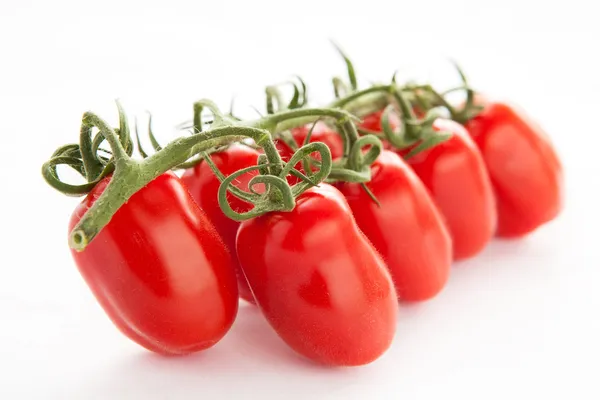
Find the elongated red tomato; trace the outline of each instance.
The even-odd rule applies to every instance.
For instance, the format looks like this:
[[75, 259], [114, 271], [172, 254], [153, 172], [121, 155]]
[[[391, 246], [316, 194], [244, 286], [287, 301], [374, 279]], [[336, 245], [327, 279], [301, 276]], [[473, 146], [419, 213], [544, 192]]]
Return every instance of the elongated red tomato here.
[[497, 235], [503, 237], [519, 237], [531, 232], [543, 224], [555, 218], [561, 210], [563, 201], [562, 197], [563, 177], [562, 166], [552, 145], [544, 131], [521, 111], [510, 105], [490, 101], [479, 115], [465, 124], [465, 126], [477, 144], [484, 158], [496, 194], [498, 215], [498, 224]]
[[[205, 349], [217, 343], [231, 327], [237, 312], [238, 296], [232, 261], [218, 234], [177, 177], [171, 173], [164, 173], [135, 194], [118, 211], [92, 242], [81, 252], [71, 251], [80, 272], [100, 304], [113, 322], [126, 336], [149, 350], [164, 354], [184, 354]], [[99, 183], [73, 212], [69, 227], [70, 231], [108, 185], [108, 178]]]
[[497, 221], [494, 193], [483, 159], [477, 147], [464, 128], [456, 122], [438, 118], [434, 123], [434, 129], [452, 133], [451, 139], [406, 160], [427, 187], [445, 219], [452, 238], [454, 259], [462, 259], [470, 257], [481, 251], [490, 240], [494, 233]]
[[366, 184], [381, 205], [376, 204], [359, 184], [343, 182], [337, 185], [348, 201], [359, 227], [382, 256], [392, 276], [400, 300], [411, 301], [419, 301], [431, 298], [441, 291], [448, 279], [452, 257], [452, 242], [441, 215], [424, 185], [410, 167], [393, 152], [384, 150], [372, 166], [372, 180]]
[[[254, 299], [243, 274], [240, 269], [235, 248], [235, 240], [240, 223], [229, 218], [222, 212], [218, 202], [218, 190], [220, 186], [220, 182], [206, 162], [201, 162], [192, 169], [188, 169], [183, 175], [182, 179], [194, 199], [206, 214], [219, 233], [232, 256], [236, 269], [240, 297], [254, 304]], [[223, 151], [211, 155], [211, 159], [223, 174], [227, 176], [241, 169], [256, 165], [259, 153], [250, 147], [241, 145], [234, 145]], [[232, 208], [239, 212], [247, 212], [254, 206], [228, 193], [228, 199]], [[257, 175], [258, 171], [253, 171], [239, 177], [234, 184], [244, 191], [248, 191], [248, 183], [253, 176]]]
[[359, 365], [368, 363], [379, 357], [390, 345], [395, 332], [398, 302], [392, 280], [382, 260], [358, 228], [347, 203], [340, 191], [327, 184], [321, 184], [301, 195], [294, 210], [290, 212], [273, 212], [242, 223], [237, 238], [237, 250], [241, 264], [261, 310], [271, 325], [285, 342], [297, 352], [317, 362], [332, 365]]

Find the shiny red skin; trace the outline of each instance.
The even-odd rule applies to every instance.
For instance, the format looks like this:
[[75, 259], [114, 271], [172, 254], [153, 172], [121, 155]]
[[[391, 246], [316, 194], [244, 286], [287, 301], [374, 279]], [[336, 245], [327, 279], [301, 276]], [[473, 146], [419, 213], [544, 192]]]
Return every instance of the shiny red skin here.
[[371, 167], [372, 179], [366, 185], [380, 202], [379, 206], [372, 200], [360, 184], [344, 182], [336, 185], [345, 196], [351, 208], [358, 225], [383, 258], [393, 278], [399, 299], [405, 301], [423, 301], [433, 297], [442, 290], [448, 280], [452, 258], [452, 242], [442, 217], [426, 188], [411, 168], [394, 152], [384, 150]]
[[437, 119], [434, 123], [434, 130], [452, 133], [452, 137], [445, 142], [411, 157], [407, 161], [428, 189], [431, 195], [441, 212], [449, 229], [453, 243], [453, 255], [456, 260], [472, 257], [481, 251], [491, 239], [496, 229], [497, 215], [493, 190], [481, 153], [462, 125], [446, 119]]
[[[249, 302], [254, 303], [254, 299], [239, 265], [235, 248], [235, 240], [240, 223], [226, 216], [220, 207], [218, 201], [218, 193], [220, 182], [206, 162], [201, 162], [193, 168], [186, 170], [181, 179], [187, 187], [191, 195], [215, 227], [222, 238], [234, 261], [237, 276], [240, 297]], [[234, 145], [223, 151], [211, 155], [212, 160], [222, 173], [227, 176], [243, 168], [257, 165], [258, 151], [244, 145]], [[232, 208], [239, 212], [245, 212], [252, 209], [252, 205], [228, 193], [227, 197]], [[241, 176], [235, 181], [235, 185], [244, 191], [248, 191], [248, 183], [259, 171], [253, 171]]]
[[299, 196], [295, 209], [290, 212], [273, 212], [242, 223], [237, 238], [237, 250], [241, 264], [261, 310], [278, 335], [295, 351], [314, 361], [328, 365], [349, 366], [367, 364], [382, 355], [390, 345], [395, 333], [398, 307], [397, 297], [392, 280], [383, 261], [359, 229], [342, 194], [332, 186], [323, 183]]
[[[169, 172], [158, 177], [132, 196], [116, 213], [83, 252], [71, 251], [81, 274], [102, 307], [117, 328], [132, 340], [151, 351], [171, 355], [185, 354], [209, 348], [218, 342], [230, 328], [237, 313], [238, 295], [232, 261], [218, 234], [203, 212], [195, 203], [178, 177]], [[78, 206], [73, 213], [69, 226], [69, 232], [107, 187], [108, 178], [99, 183]]]
[[545, 223], [552, 220], [559, 214], [563, 204], [563, 169], [558, 156], [545, 132], [520, 110], [508, 104], [496, 102], [489, 102], [479, 115], [464, 125], [477, 144], [483, 156], [493, 185], [497, 201], [498, 221], [497, 236], [510, 238], [526, 235]]

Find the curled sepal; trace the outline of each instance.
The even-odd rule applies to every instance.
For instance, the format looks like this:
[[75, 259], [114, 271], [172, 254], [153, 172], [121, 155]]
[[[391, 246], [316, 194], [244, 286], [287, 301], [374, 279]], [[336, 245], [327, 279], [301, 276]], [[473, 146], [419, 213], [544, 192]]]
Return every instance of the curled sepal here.
[[57, 168], [58, 165], [67, 165], [79, 172], [84, 168], [81, 159], [72, 157], [59, 156], [52, 158], [43, 164], [42, 169], [42, 173], [43, 177], [48, 184], [55, 189], [68, 196], [83, 196], [90, 192], [100, 180], [109, 175], [114, 169], [113, 163], [106, 167], [96, 180], [78, 185], [71, 184], [64, 182], [58, 177]]
[[142, 146], [139, 134], [138, 126], [138, 122], [137, 118], [135, 118], [134, 125], [134, 129], [136, 138], [136, 142], [138, 151], [142, 157], [144, 159], [148, 157], [148, 155]]
[[419, 138], [419, 126], [421, 122], [416, 116], [412, 106], [402, 91], [398, 89], [394, 89], [392, 93], [398, 105], [401, 112], [401, 125], [403, 125], [403, 134], [407, 139], [405, 140], [409, 141], [411, 140], [413, 141]]
[[[306, 172], [307, 176], [312, 176], [312, 164], [311, 159], [310, 157], [306, 157], [302, 159], [303, 167]], [[306, 145], [310, 143], [313, 132], [316, 126], [321, 120], [321, 118], [320, 118], [315, 121], [314, 121], [309, 130], [304, 140], [303, 144]], [[295, 145], [295, 140], [294, 143]]]
[[148, 114], [148, 136], [150, 140], [154, 150], [157, 152], [163, 149], [162, 148], [162, 147], [157, 140], [153, 132], [152, 125], [152, 115], [149, 111]]
[[[108, 155], [112, 155], [110, 151], [100, 147], [105, 140], [104, 137], [99, 131], [94, 138], [92, 142], [91, 152], [94, 156], [98, 162], [99, 162], [103, 165], [107, 165], [110, 161], [110, 159], [100, 155], [99, 153], [100, 151]], [[118, 128], [116, 131], [118, 132]]]
[[419, 153], [432, 148], [450, 139], [454, 135], [450, 132], [442, 131], [437, 131], [429, 130], [423, 134], [422, 139], [419, 144], [410, 150], [403, 158], [408, 159]]
[[[54, 152], [51, 158], [42, 165], [42, 176], [50, 186], [63, 193], [70, 196], [78, 196], [86, 194], [102, 179], [114, 171], [116, 163], [128, 163], [133, 150], [133, 143], [129, 135], [129, 128], [122, 126], [128, 122], [118, 101], [117, 104], [120, 117], [120, 128], [116, 130], [112, 128], [95, 114], [88, 112], [83, 115], [80, 133], [80, 143], [63, 146]], [[78, 185], [70, 184], [62, 181], [59, 176], [57, 170], [58, 165], [67, 165], [83, 176], [87, 183]], [[105, 139], [111, 147], [111, 151], [100, 149], [100, 146]], [[99, 149], [112, 156], [110, 159], [98, 154]], [[98, 128], [98, 133], [92, 140], [92, 132], [94, 127]]]
[[390, 103], [384, 110], [381, 117], [381, 122], [382, 130], [386, 139], [395, 147], [401, 149], [409, 146], [416, 140], [412, 139], [409, 139], [406, 134], [407, 130], [405, 122], [398, 125], [398, 131], [394, 131], [391, 125], [390, 120], [390, 113], [394, 110], [394, 106]]
[[292, 109], [301, 108], [305, 106], [308, 102], [307, 91], [307, 86], [304, 80], [299, 76], [294, 76], [300, 84], [300, 88], [295, 82], [290, 82], [293, 86], [294, 90], [294, 94], [287, 106], [287, 109]]
[[194, 103], [194, 121], [195, 133], [198, 133], [201, 128], [202, 122], [200, 116], [200, 114], [206, 107], [212, 115], [213, 120], [211, 125], [211, 129], [225, 125], [231, 125], [235, 124], [235, 120], [223, 114], [216, 104], [212, 101], [207, 99], [203, 99]]
[[466, 100], [464, 105], [459, 111], [458, 109], [451, 107], [447, 109], [451, 113], [452, 119], [460, 123], [464, 123], [478, 115], [484, 107], [475, 104], [475, 91], [469, 86], [466, 75], [462, 69], [456, 61], [452, 60], [451, 61], [458, 73], [463, 84], [463, 88], [466, 93]]
[[[295, 76], [299, 83], [292, 81], [285, 82], [282, 84], [269, 86], [265, 89], [266, 97], [266, 107], [268, 115], [283, 111], [296, 109], [304, 107], [308, 103], [307, 90], [307, 86], [304, 80], [299, 76]], [[283, 84], [290, 84], [293, 88], [293, 94], [291, 100], [286, 104], [283, 99], [283, 96], [279, 88]]]
[[315, 152], [319, 153], [320, 157], [319, 169], [315, 172], [311, 170], [312, 176], [309, 178], [307, 177], [292, 187], [292, 191], [295, 198], [298, 196], [309, 188], [319, 184], [321, 182], [326, 179], [330, 172], [332, 167], [332, 159], [329, 147], [323, 143], [319, 142], [315, 142], [313, 143], [305, 144], [296, 151], [289, 161], [284, 167], [279, 175], [280, 178], [284, 179], [293, 169], [296, 164], [306, 158], [311, 156], [311, 154]]
[[[356, 171], [361, 171], [371, 167], [370, 166], [378, 157], [383, 149], [383, 146], [380, 140], [374, 135], [367, 135], [359, 138], [353, 145], [348, 160], [350, 168]], [[368, 146], [368, 151], [364, 151]]]
[[356, 91], [358, 87], [356, 76], [353, 64], [349, 58], [341, 48], [336, 43], [332, 41], [332, 44], [343, 59], [346, 64], [350, 87], [352, 91]]
[[340, 99], [344, 96], [347, 96], [350, 92], [349, 88], [348, 87], [342, 79], [338, 77], [334, 77], [333, 79], [332, 77], [332, 83], [334, 90], [334, 95], [336, 99]]
[[[233, 195], [241, 199], [250, 203], [257, 201], [259, 194], [251, 187], [251, 193], [246, 192], [233, 185], [231, 185], [228, 189]], [[201, 157], [209, 166], [217, 178], [222, 182], [226, 180], [226, 178], [214, 163], [207, 152], [203, 152]], [[259, 160], [259, 165], [251, 167], [260, 170], [263, 166], [264, 162]]]
[[[252, 193], [245, 193], [252, 197], [254, 207], [249, 211], [241, 213], [232, 209], [227, 199], [227, 192], [229, 191], [235, 195], [233, 181], [243, 174], [262, 168], [262, 165], [257, 165], [240, 170], [230, 175], [221, 182], [218, 193], [218, 198], [219, 204], [224, 214], [231, 219], [238, 221], [244, 221], [264, 214], [269, 212], [280, 211], [290, 211], [294, 209], [295, 205], [294, 197], [291, 188], [285, 180], [276, 176], [270, 175], [259, 175], [252, 178], [248, 184]], [[267, 192], [262, 195], [257, 195], [253, 187], [259, 184], [264, 184]], [[243, 199], [248, 199], [245, 195]]]
[[[275, 112], [280, 111], [284, 109], [283, 97], [280, 90], [275, 86], [269, 86], [265, 89], [266, 99], [266, 106], [267, 114], [274, 114]], [[275, 101], [276, 107], [274, 104]]]
[[327, 178], [326, 182], [331, 183], [342, 181], [344, 182], [361, 183], [369, 182], [371, 178], [370, 171], [356, 171], [340, 167], [334, 167], [331, 171]]
[[81, 196], [87, 194], [102, 179], [114, 170], [113, 164], [108, 165], [100, 174], [96, 180], [88, 182], [84, 184], [76, 185], [64, 182], [59, 178], [57, 170], [58, 165], [67, 165], [79, 173], [82, 177], [86, 178], [86, 173], [81, 155], [79, 144], [71, 144], [63, 146], [55, 151], [50, 159], [42, 165], [42, 175], [45, 180], [50, 186], [64, 194], [70, 196]]

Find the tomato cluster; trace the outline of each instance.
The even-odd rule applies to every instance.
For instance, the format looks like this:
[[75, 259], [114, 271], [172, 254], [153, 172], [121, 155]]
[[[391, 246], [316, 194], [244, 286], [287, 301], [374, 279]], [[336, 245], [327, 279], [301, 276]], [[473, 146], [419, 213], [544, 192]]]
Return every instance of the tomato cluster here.
[[[268, 97], [268, 115], [257, 121], [246, 121], [221, 113], [213, 103], [205, 100], [194, 104], [194, 134], [160, 147], [150, 132], [156, 151], [149, 157], [137, 142], [143, 160], [132, 160], [133, 145], [126, 117], [120, 105], [118, 130], [91, 113], [84, 114], [79, 144], [61, 146], [41, 169], [48, 183], [68, 195], [87, 195], [74, 211], [69, 226], [70, 249], [80, 272], [110, 319], [126, 336], [149, 350], [164, 354], [186, 354], [212, 347], [227, 333], [236, 318], [239, 297], [257, 306], [279, 336], [295, 351], [321, 364], [350, 366], [367, 364], [383, 355], [395, 336], [399, 303], [430, 300], [443, 290], [450, 276], [452, 261], [473, 257], [495, 236], [511, 238], [524, 236], [556, 217], [562, 206], [562, 166], [546, 134], [513, 105], [475, 99], [465, 80], [466, 103], [459, 109], [429, 86], [379, 85], [358, 92], [353, 68], [347, 59], [351, 85], [341, 98], [341, 80], [335, 81], [338, 98], [326, 108], [307, 108], [305, 87], [294, 86], [294, 97], [286, 107], [275, 87], [266, 91], [269, 96], [277, 95], [278, 110]], [[83, 185], [69, 185], [58, 179], [58, 164], [68, 164], [88, 181]], [[201, 121], [206, 108], [213, 115], [210, 125]], [[438, 108], [445, 107], [451, 118], [439, 115]], [[101, 149], [104, 140], [111, 146], [111, 153]], [[182, 175], [171, 171], [184, 168]]]

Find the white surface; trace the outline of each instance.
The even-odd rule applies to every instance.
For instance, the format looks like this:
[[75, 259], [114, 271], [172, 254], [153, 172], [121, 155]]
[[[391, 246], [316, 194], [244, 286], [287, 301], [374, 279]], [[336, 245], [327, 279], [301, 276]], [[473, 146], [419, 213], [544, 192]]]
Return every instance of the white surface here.
[[[561, 398], [598, 399], [600, 253], [598, 243], [600, 172], [598, 164], [600, 64], [597, 42], [600, 32], [592, 0], [547, 2], [501, 1], [324, 2], [221, 1], [210, 5], [169, 1], [166, 9], [142, 1], [127, 5], [120, 1], [84, 2], [3, 0], [0, 5], [0, 183], [1, 278], [0, 283], [0, 399], [168, 399], [191, 398], [290, 399], [505, 399], [542, 398], [554, 393]], [[121, 97], [131, 113], [142, 115], [146, 108], [154, 112], [158, 128], [166, 129], [189, 117], [193, 99], [211, 97], [226, 106], [232, 93], [240, 95], [239, 105], [252, 103], [262, 108], [262, 86], [302, 73], [320, 98], [330, 94], [329, 77], [344, 70], [327, 39], [335, 38], [349, 51], [363, 79], [387, 79], [396, 68], [438, 62], [449, 55], [463, 64], [476, 86], [490, 93], [517, 101], [547, 128], [559, 148], [566, 168], [567, 202], [562, 218], [520, 242], [495, 242], [479, 257], [456, 266], [446, 290], [432, 302], [401, 309], [396, 341], [386, 355], [366, 368], [324, 369], [298, 359], [282, 344], [256, 311], [243, 306], [231, 332], [214, 349], [186, 358], [161, 358], [147, 353], [122, 337], [108, 321], [79, 276], [66, 247], [66, 222], [77, 200], [64, 197], [47, 187], [39, 175], [39, 166], [58, 145], [77, 139], [81, 113], [90, 109], [115, 122], [114, 98]], [[444, 79], [454, 76], [447, 66], [439, 64]]]

